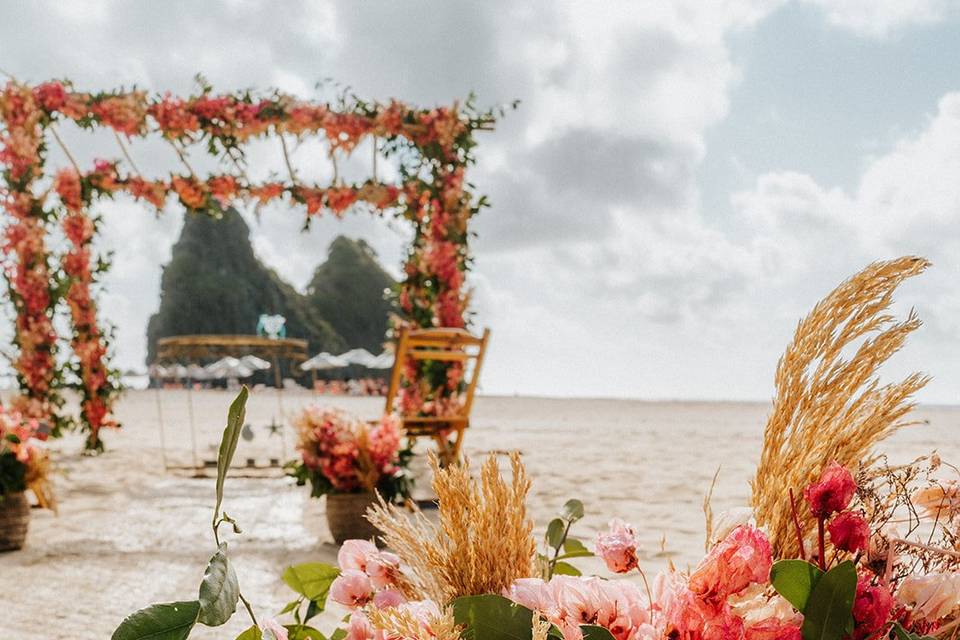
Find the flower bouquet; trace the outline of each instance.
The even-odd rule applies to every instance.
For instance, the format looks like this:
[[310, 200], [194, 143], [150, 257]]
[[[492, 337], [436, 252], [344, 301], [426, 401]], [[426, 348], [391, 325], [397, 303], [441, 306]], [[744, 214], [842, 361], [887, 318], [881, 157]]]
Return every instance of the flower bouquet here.
[[399, 418], [388, 413], [375, 423], [367, 423], [341, 410], [309, 406], [293, 421], [299, 433], [298, 449], [302, 458], [288, 464], [288, 472], [301, 486], [310, 483], [312, 497], [327, 496], [327, 519], [334, 538], [338, 544], [350, 537], [368, 538], [376, 532], [362, 516], [374, 501], [376, 492], [389, 501], [407, 498], [411, 482], [406, 469], [413, 451], [400, 448], [403, 434]]
[[40, 440], [45, 437], [37, 420], [25, 418], [18, 412], [0, 407], [0, 551], [15, 550], [23, 546], [27, 533], [30, 511], [25, 493], [28, 489], [35, 494], [38, 504], [42, 507], [52, 508], [54, 503], [48, 480], [48, 458]]
[[[638, 640], [910, 640], [955, 638], [960, 629], [960, 470], [933, 455], [896, 465], [874, 452], [875, 445], [899, 428], [912, 407], [911, 397], [928, 379], [916, 373], [896, 383], [880, 384], [876, 372], [920, 324], [913, 313], [899, 322], [888, 312], [895, 287], [928, 266], [922, 259], [906, 258], [871, 265], [833, 291], [801, 323], [777, 370], [777, 391], [752, 489], [751, 506], [715, 517], [705, 499], [706, 556], [689, 569], [670, 566], [649, 580], [641, 565], [635, 528], [618, 519], [596, 536], [591, 548], [571, 532], [585, 510], [580, 501], [569, 500], [538, 540], [526, 507], [531, 482], [517, 453], [507, 481], [491, 456], [474, 476], [469, 463], [441, 468], [433, 458], [433, 488], [439, 499], [439, 523], [416, 511], [412, 515], [382, 499], [367, 514], [390, 551], [363, 540], [346, 541], [339, 552], [337, 567], [312, 562], [286, 568], [282, 578], [298, 595], [278, 614], [293, 616], [289, 624], [258, 618], [239, 590], [216, 531], [227, 516], [218, 519], [223, 481], [219, 482], [213, 530], [219, 546], [196, 601], [152, 606], [125, 619], [113, 640], [149, 637], [147, 633], [179, 623], [183, 639], [207, 614], [221, 625], [224, 592], [230, 614], [241, 599], [253, 623], [237, 640], [299, 640], [325, 637], [309, 623], [332, 600], [350, 611], [343, 627], [329, 637], [350, 640]], [[577, 559], [597, 555], [617, 577], [582, 575]]]

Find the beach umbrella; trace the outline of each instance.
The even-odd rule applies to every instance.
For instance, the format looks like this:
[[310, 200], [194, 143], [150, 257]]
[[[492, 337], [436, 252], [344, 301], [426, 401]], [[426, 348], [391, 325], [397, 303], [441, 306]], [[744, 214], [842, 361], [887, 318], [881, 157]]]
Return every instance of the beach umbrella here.
[[218, 379], [243, 378], [249, 377], [253, 374], [253, 370], [238, 359], [233, 357], [225, 357], [205, 367], [206, 372], [211, 376]]
[[376, 360], [376, 356], [375, 356], [365, 349], [361, 348], [357, 348], [340, 355], [341, 358], [349, 363], [366, 367], [371, 367]]
[[166, 367], [158, 363], [153, 363], [148, 368], [148, 373], [152, 378], [156, 378], [161, 379], [170, 377]]
[[261, 358], [251, 355], [247, 355], [240, 358], [240, 362], [252, 370], [265, 370], [271, 368], [271, 363]]
[[209, 372], [202, 366], [197, 364], [191, 364], [186, 367], [186, 377], [195, 380], [207, 380], [210, 376]]
[[306, 371], [313, 370], [323, 370], [346, 367], [351, 363], [338, 356], [333, 355], [328, 352], [322, 352], [302, 363], [300, 366], [301, 369]]
[[180, 364], [173, 364], [166, 367], [167, 377], [177, 379], [184, 378], [188, 376], [188, 370], [184, 365]]
[[375, 358], [372, 364], [368, 365], [369, 368], [378, 369], [391, 369], [394, 364], [395, 357], [393, 353], [388, 351], [385, 351]]

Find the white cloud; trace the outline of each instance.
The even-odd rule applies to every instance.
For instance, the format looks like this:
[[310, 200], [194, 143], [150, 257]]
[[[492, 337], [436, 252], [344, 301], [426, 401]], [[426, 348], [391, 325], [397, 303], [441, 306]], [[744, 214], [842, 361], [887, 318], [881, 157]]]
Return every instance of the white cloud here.
[[861, 36], [877, 38], [885, 37], [905, 28], [932, 24], [943, 20], [951, 10], [957, 9], [954, 0], [802, 0], [803, 2], [817, 6], [822, 9], [831, 24], [847, 29]]

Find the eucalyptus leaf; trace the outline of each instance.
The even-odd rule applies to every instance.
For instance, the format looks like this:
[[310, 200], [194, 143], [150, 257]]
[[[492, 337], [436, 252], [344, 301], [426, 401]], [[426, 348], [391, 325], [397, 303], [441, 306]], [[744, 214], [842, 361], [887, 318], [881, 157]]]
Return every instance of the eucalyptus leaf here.
[[570, 522], [573, 522], [580, 519], [584, 516], [584, 505], [580, 500], [574, 499], [570, 499], [565, 504], [561, 514], [563, 518]]
[[196, 601], [155, 604], [140, 610], [125, 618], [111, 636], [111, 640], [186, 640], [195, 624], [200, 610], [200, 603]]
[[546, 540], [548, 545], [552, 548], [556, 549], [562, 544], [564, 531], [566, 530], [566, 523], [559, 518], [554, 518], [548, 525], [546, 532]]
[[235, 611], [239, 598], [239, 587], [237, 577], [226, 553], [227, 547], [226, 543], [222, 543], [217, 552], [209, 562], [199, 589], [199, 600], [201, 608], [198, 620], [201, 624], [212, 627], [219, 626], [228, 621]]
[[231, 404], [228, 411], [227, 425], [225, 426], [219, 448], [217, 466], [216, 499], [213, 521], [216, 525], [222, 503], [225, 479], [235, 453], [242, 426], [245, 419], [245, 406], [248, 396], [248, 388], [244, 385], [235, 399]]
[[455, 599], [452, 604], [455, 622], [465, 628], [462, 636], [463, 640], [530, 640], [532, 636], [533, 611], [498, 595], [480, 595], [478, 596], [466, 596]]
[[852, 608], [856, 593], [857, 581], [856, 569], [851, 561], [845, 561], [831, 569], [819, 579], [811, 592], [804, 611], [804, 619], [802, 630], [803, 640], [841, 640], [853, 627]]
[[804, 612], [811, 593], [820, 579], [825, 574], [817, 566], [807, 561], [796, 559], [776, 561], [771, 568], [770, 579], [772, 584], [779, 594], [789, 602], [800, 612]]
[[603, 627], [596, 625], [581, 625], [580, 629], [583, 635], [583, 640], [616, 640], [609, 630]]
[[339, 570], [335, 567], [322, 563], [303, 563], [287, 567], [282, 576], [283, 581], [296, 592], [317, 603], [319, 611], [323, 610], [328, 592], [333, 581], [339, 574]]

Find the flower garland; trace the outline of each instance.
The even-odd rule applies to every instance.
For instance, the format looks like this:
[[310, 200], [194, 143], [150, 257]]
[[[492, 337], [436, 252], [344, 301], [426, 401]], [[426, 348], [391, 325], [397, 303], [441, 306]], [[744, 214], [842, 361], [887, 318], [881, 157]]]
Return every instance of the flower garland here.
[[97, 323], [97, 306], [91, 294], [91, 286], [97, 273], [105, 270], [105, 265], [99, 260], [96, 270], [92, 268], [91, 246], [96, 230], [96, 221], [86, 214], [85, 209], [91, 194], [101, 183], [96, 176], [83, 178], [74, 169], [64, 169], [56, 174], [54, 188], [67, 212], [62, 221], [62, 227], [71, 249], [63, 256], [61, 264], [68, 281], [65, 297], [70, 310], [73, 331], [71, 346], [77, 359], [76, 370], [81, 396], [81, 419], [88, 433], [86, 448], [91, 451], [103, 451], [103, 444], [98, 435], [102, 427], [120, 427], [110, 416], [110, 409], [121, 387], [115, 382], [116, 375], [108, 366], [107, 342]]
[[0, 118], [6, 126], [0, 137], [0, 163], [5, 166], [2, 175], [6, 187], [1, 191], [3, 208], [9, 214], [2, 241], [4, 274], [7, 282], [9, 295], [17, 313], [14, 340], [19, 352], [13, 362], [23, 394], [17, 401], [17, 409], [29, 418], [52, 419], [54, 434], [58, 434], [65, 423], [55, 415], [62, 402], [57, 390], [59, 375], [56, 360], [57, 336], [52, 322], [58, 295], [58, 284], [52, 272], [46, 242], [47, 224], [54, 215], [53, 211], [44, 208], [42, 198], [33, 194], [34, 183], [41, 176], [44, 152], [42, 128], [42, 112], [38, 110], [32, 91], [22, 86], [9, 83], [0, 94]]
[[[0, 112], [8, 134], [0, 140], [0, 162], [8, 167], [4, 175], [10, 197], [15, 200], [30, 194], [29, 181], [43, 175], [42, 147], [45, 131], [64, 119], [88, 130], [100, 126], [113, 129], [132, 173], [121, 174], [118, 161], [99, 160], [89, 172], [60, 173], [56, 188], [62, 205], [49, 214], [62, 222], [72, 247], [61, 263], [69, 284], [66, 295], [74, 325], [73, 347], [78, 356], [84, 403], [81, 418], [95, 444], [99, 428], [110, 423], [109, 413], [115, 389], [108, 380], [108, 339], [96, 324], [96, 307], [89, 291], [93, 278], [89, 247], [97, 227], [85, 214], [95, 197], [124, 192], [160, 210], [172, 194], [190, 212], [217, 216], [235, 198], [263, 204], [279, 199], [305, 207], [308, 221], [326, 210], [338, 216], [357, 203], [381, 215], [389, 212], [414, 224], [414, 238], [404, 264], [405, 279], [398, 291], [399, 314], [393, 326], [463, 327], [467, 324], [469, 295], [463, 284], [470, 265], [467, 228], [469, 219], [487, 204], [484, 198], [475, 199], [465, 186], [465, 167], [473, 162], [474, 131], [493, 128], [494, 112], [477, 112], [471, 103], [423, 110], [395, 101], [383, 104], [343, 99], [338, 106], [307, 102], [277, 91], [262, 96], [248, 91], [217, 95], [206, 85], [198, 95], [182, 98], [169, 95], [151, 96], [141, 90], [92, 93], [74, 91], [68, 82], [52, 81], [29, 88], [11, 81], [6, 86]], [[426, 362], [411, 366], [400, 393], [400, 404], [419, 414], [435, 412], [457, 400], [463, 388], [455, 366]], [[359, 184], [343, 184], [336, 168], [336, 153], [348, 154], [370, 136], [381, 153], [400, 159], [400, 186], [381, 184], [376, 177]], [[308, 185], [299, 181], [288, 159], [286, 136], [323, 135], [328, 141], [335, 174], [332, 186]], [[157, 134], [171, 145], [186, 173], [172, 173], [162, 180], [141, 177], [121, 140]], [[243, 143], [270, 136], [280, 138], [289, 177], [256, 184], [245, 177]], [[201, 177], [196, 176], [187, 159], [186, 148], [199, 144], [237, 171]], [[35, 351], [20, 329], [26, 315], [18, 306], [18, 339], [29, 344], [21, 349], [21, 360], [34, 357]], [[29, 395], [43, 394], [44, 382], [24, 376], [20, 384]], [[30, 371], [56, 371], [52, 357], [45, 366], [35, 365]], [[46, 300], [45, 315], [50, 318], [58, 296]], [[50, 273], [36, 273], [37, 282], [51, 283]], [[47, 340], [52, 354], [56, 339], [51, 327]], [[41, 244], [39, 256], [48, 257]], [[42, 230], [34, 234], [42, 242]]]

